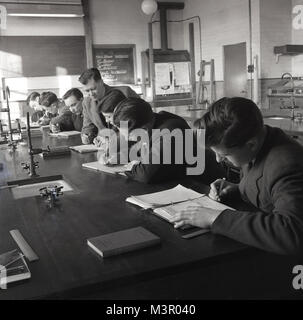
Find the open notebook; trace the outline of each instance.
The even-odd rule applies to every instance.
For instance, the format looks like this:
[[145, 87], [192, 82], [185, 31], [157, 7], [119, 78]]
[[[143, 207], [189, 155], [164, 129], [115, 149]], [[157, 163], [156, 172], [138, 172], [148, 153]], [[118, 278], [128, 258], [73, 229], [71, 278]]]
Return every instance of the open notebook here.
[[172, 222], [172, 220], [177, 213], [182, 211], [186, 209], [189, 205], [196, 204], [203, 206], [203, 207], [212, 209], [217, 210], [233, 209], [232, 208], [211, 199], [206, 195], [202, 195], [202, 196], [196, 199], [190, 200], [175, 204], [162, 207], [154, 209], [153, 211], [155, 214], [168, 221], [168, 222]]
[[183, 210], [186, 210], [187, 207], [192, 204], [198, 204], [204, 207], [209, 208], [216, 210], [233, 209], [223, 204], [209, 198], [207, 195], [196, 192], [181, 185], [178, 185], [174, 188], [159, 192], [137, 196], [132, 196], [126, 199], [126, 201], [132, 203], [141, 207], [144, 209], [153, 209], [154, 214], [155, 214], [169, 222], [171, 222], [175, 214]]
[[170, 204], [189, 200], [198, 198], [203, 195], [183, 186], [179, 184], [174, 188], [159, 192], [142, 195], [136, 196], [127, 197], [126, 201], [134, 204], [146, 209], [165, 206]]

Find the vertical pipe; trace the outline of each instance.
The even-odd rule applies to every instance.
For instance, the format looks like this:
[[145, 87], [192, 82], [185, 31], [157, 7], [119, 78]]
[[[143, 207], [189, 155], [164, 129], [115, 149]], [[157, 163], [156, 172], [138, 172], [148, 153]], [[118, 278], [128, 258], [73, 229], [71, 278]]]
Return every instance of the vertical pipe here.
[[254, 60], [254, 73], [253, 90], [254, 94], [253, 95], [253, 100], [258, 106], [260, 102], [259, 99], [259, 91], [258, 76], [259, 78], [258, 69], [258, 57], [259, 56], [255, 55]]
[[196, 107], [196, 89], [195, 62], [195, 52], [194, 33], [194, 25], [193, 23], [189, 23], [189, 44], [191, 63], [191, 76], [192, 90], [193, 106]]
[[150, 84], [152, 96], [152, 102], [154, 102], [155, 94], [155, 87], [154, 68], [154, 64], [153, 45], [153, 35], [152, 26], [152, 22], [149, 22], [148, 25], [148, 29], [149, 47], [149, 70]]
[[[252, 13], [251, 4], [251, 0], [248, 0], [249, 18], [249, 52], [250, 66], [254, 65], [253, 64], [253, 60], [252, 43]], [[250, 98], [253, 99], [253, 75], [251, 71], [250, 74]]]
[[161, 8], [160, 11], [160, 23], [161, 41], [161, 49], [163, 50], [167, 50], [168, 48], [167, 28], [167, 12], [165, 8]]
[[92, 37], [92, 33], [90, 21], [89, 12], [89, 0], [81, 0], [84, 15], [83, 19], [85, 36], [86, 57], [87, 63], [87, 68], [89, 68], [93, 67], [94, 62], [93, 61], [93, 54]]

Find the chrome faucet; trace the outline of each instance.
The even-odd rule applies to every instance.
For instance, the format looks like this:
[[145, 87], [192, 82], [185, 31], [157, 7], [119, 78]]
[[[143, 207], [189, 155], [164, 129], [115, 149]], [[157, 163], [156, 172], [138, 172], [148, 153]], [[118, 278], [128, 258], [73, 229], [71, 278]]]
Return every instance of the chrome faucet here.
[[295, 114], [294, 112], [295, 108], [298, 108], [295, 103], [294, 90], [294, 81], [293, 76], [289, 73], [283, 73], [281, 79], [290, 78], [291, 84], [291, 120], [294, 120], [295, 118]]

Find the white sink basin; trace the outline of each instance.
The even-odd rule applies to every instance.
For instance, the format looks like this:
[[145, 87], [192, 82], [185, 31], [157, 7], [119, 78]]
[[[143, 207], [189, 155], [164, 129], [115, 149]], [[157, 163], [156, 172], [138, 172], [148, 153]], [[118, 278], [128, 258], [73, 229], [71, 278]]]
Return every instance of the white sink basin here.
[[53, 180], [28, 184], [21, 185], [10, 188], [14, 198], [15, 200], [30, 197], [40, 196], [40, 192], [39, 189], [46, 187], [52, 186], [56, 186], [59, 187], [63, 186], [62, 190], [64, 193], [67, 192], [73, 191], [73, 189], [67, 182], [62, 179], [57, 179], [59, 180]]

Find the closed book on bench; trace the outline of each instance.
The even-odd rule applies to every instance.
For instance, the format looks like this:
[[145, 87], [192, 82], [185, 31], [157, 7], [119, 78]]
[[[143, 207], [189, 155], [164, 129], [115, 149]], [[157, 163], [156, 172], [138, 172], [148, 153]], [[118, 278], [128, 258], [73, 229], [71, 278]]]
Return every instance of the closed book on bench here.
[[160, 243], [160, 238], [146, 229], [142, 227], [137, 227], [133, 228], [120, 231], [102, 235], [87, 240], [88, 245], [95, 251], [103, 257], [107, 257], [116, 255], [136, 250], [155, 245]]

